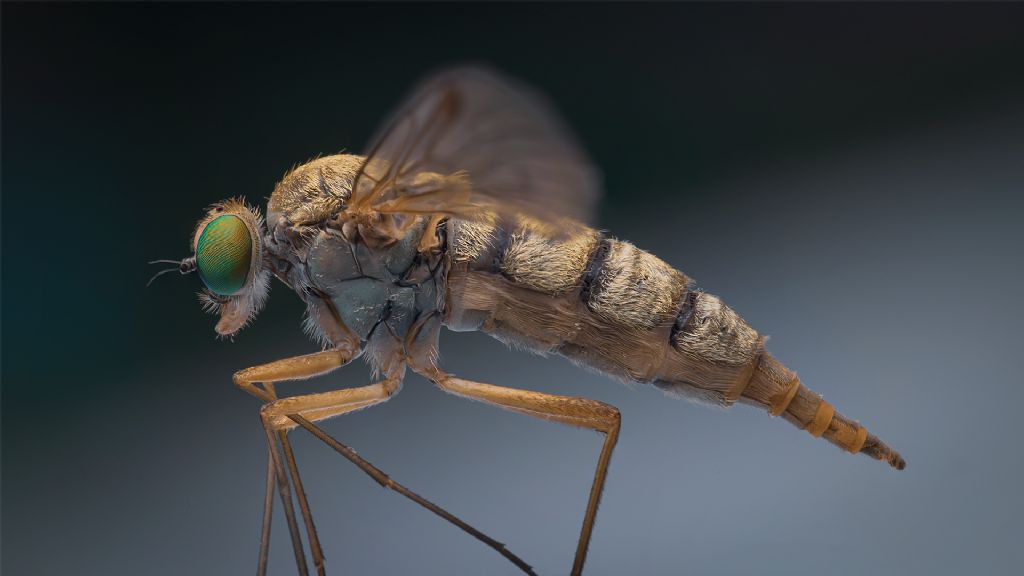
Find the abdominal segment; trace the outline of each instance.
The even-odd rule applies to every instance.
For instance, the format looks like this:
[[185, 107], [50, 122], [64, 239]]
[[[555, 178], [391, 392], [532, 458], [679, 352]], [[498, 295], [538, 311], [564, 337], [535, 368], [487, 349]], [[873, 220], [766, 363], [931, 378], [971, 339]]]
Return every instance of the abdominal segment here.
[[762, 338], [715, 296], [690, 289], [688, 277], [656, 257], [630, 244], [581, 226], [573, 233], [546, 234], [526, 220], [503, 226], [457, 221], [451, 224], [446, 324], [454, 330], [482, 330], [514, 346], [540, 353], [558, 353], [580, 364], [624, 380], [652, 383], [668, 391], [714, 404], [730, 404], [738, 381], [750, 380], [752, 362], [763, 351]]

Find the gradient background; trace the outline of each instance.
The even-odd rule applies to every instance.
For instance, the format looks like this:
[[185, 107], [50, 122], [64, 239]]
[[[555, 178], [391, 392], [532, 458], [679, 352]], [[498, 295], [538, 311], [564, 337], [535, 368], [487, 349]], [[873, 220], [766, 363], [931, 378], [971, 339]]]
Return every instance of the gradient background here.
[[[3, 574], [246, 574], [255, 570], [265, 459], [255, 401], [230, 385], [236, 368], [314, 350], [300, 330], [301, 302], [276, 282], [266, 311], [232, 343], [218, 341], [193, 296], [199, 279], [167, 276], [147, 290], [148, 259], [185, 257], [192, 228], [208, 203], [239, 193], [263, 205], [276, 180], [292, 165], [321, 153], [363, 149], [372, 131], [418, 77], [447, 62], [485, 61], [549, 93], [603, 170], [607, 189], [599, 224], [678, 266], [772, 337], [768, 347], [813, 388], [907, 456], [906, 472], [850, 455], [747, 406], [724, 412], [666, 398], [654, 388], [622, 386], [565, 362], [517, 354], [480, 334], [445, 334], [442, 357], [448, 370], [483, 381], [600, 399], [621, 407], [624, 422], [590, 552], [587, 574], [1009, 574], [1024, 561], [1021, 440], [1024, 207], [1024, 5], [341, 6], [337, 5], [4, 5], [2, 23], [2, 466]], [[568, 572], [600, 443], [595, 435], [450, 397], [410, 375], [403, 392], [388, 404], [330, 422], [326, 429], [402, 482], [503, 541], [545, 575]], [[457, 529], [376, 484], [307, 434], [297, 433], [294, 441], [332, 574], [515, 574], [510, 564]], [[360, 362], [326, 379], [280, 387], [287, 394], [365, 384], [369, 373]], [[295, 573], [281, 510], [276, 511], [271, 573]]]

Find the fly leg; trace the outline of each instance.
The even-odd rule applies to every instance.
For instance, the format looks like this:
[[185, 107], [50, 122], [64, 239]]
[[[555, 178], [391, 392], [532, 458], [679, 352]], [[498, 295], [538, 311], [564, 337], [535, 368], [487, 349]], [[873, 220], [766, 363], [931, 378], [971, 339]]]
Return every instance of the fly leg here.
[[599, 457], [571, 574], [579, 576], [582, 571], [611, 455], [617, 440], [620, 428], [620, 414], [618, 409], [608, 404], [584, 398], [561, 396], [498, 386], [455, 378], [434, 367], [416, 370], [446, 391], [463, 397], [484, 402], [516, 412], [543, 419], [579, 427], [589, 428], [605, 434], [605, 441]]
[[[308, 378], [327, 373], [348, 363], [357, 354], [353, 346], [339, 348], [297, 357], [289, 358], [242, 370], [235, 374], [234, 379], [237, 386], [266, 403], [275, 401], [278, 397], [272, 383], [276, 381]], [[268, 453], [267, 483], [257, 575], [264, 576], [266, 572], [272, 510], [272, 493], [274, 485], [278, 486], [296, 556], [296, 562], [300, 574], [306, 574], [305, 558], [283, 467], [274, 437], [267, 429]], [[309, 537], [314, 562], [318, 575], [324, 576], [324, 557], [287, 433], [282, 431], [276, 435], [281, 443]], [[255, 382], [263, 382], [262, 388]]]
[[268, 461], [266, 477], [266, 485], [264, 503], [263, 518], [261, 530], [260, 551], [259, 560], [257, 570], [257, 576], [265, 576], [267, 561], [273, 505], [273, 493], [275, 485], [275, 472], [273, 455], [268, 448]]
[[[269, 434], [272, 430], [285, 439], [287, 431], [297, 425], [301, 426], [355, 464], [383, 487], [396, 491], [452, 523], [496, 550], [528, 574], [534, 574], [530, 566], [504, 546], [440, 507], [391, 479], [388, 475], [365, 460], [352, 449], [331, 437], [312, 422], [370, 406], [385, 401], [400, 389], [405, 366], [399, 362], [391, 365], [395, 367], [384, 381], [362, 387], [277, 399], [271, 384], [263, 389], [254, 383], [306, 378], [328, 372], [342, 364], [331, 365], [340, 358], [331, 359], [332, 350], [303, 357], [292, 358], [240, 371], [235, 376], [235, 384], [266, 402], [260, 413]], [[304, 493], [299, 499], [304, 502]]]
[[[307, 576], [308, 572], [305, 555], [300, 534], [295, 516], [287, 478], [284, 473], [280, 454], [273, 434], [270, 430], [265, 428], [268, 451], [274, 470], [276, 483], [283, 508], [285, 512], [296, 560], [297, 568], [300, 576]], [[268, 545], [261, 542], [261, 554], [267, 553]], [[266, 558], [261, 556], [259, 564], [265, 568], [266, 564]], [[269, 538], [269, 526], [265, 532]], [[265, 519], [264, 524], [268, 523], [270, 519]]]
[[[268, 436], [268, 441], [273, 444], [275, 435], [283, 448], [284, 456], [299, 502], [311, 543], [311, 549], [318, 574], [324, 575], [324, 558], [316, 532], [311, 513], [298, 471], [298, 467], [288, 437], [288, 432], [296, 425], [283, 414], [294, 413], [316, 420], [328, 418], [370, 406], [387, 400], [400, 389], [402, 373], [393, 378], [371, 385], [350, 389], [344, 389], [318, 394], [301, 395], [277, 400], [264, 405], [261, 411], [261, 417]], [[278, 471], [278, 479], [283, 494], [287, 493], [287, 479]], [[277, 465], [281, 470], [281, 456], [274, 444], [272, 449], [278, 460]]]
[[[346, 389], [318, 394], [285, 398], [265, 405], [261, 412], [268, 427], [283, 430], [299, 425], [355, 464], [383, 487], [396, 491], [452, 523], [500, 553], [529, 575], [534, 573], [529, 565], [498, 542], [442, 508], [393, 480], [386, 474], [362, 458], [351, 448], [337, 441], [311, 422], [309, 418], [322, 419], [359, 409], [387, 399], [397, 388], [389, 392], [386, 382], [355, 389]], [[384, 385], [380, 398], [372, 402], [366, 401], [366, 395], [375, 393], [370, 389]]]

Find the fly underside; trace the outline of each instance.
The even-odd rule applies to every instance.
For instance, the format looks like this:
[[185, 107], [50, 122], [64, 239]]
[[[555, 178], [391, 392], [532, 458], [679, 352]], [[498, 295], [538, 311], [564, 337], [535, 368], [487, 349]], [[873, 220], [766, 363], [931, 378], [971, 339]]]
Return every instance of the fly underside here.
[[[316, 422], [382, 403], [400, 391], [407, 369], [419, 373], [446, 392], [530, 416], [598, 431], [604, 436], [574, 558], [572, 575], [581, 575], [608, 467], [620, 430], [620, 411], [602, 402], [474, 382], [447, 374], [438, 363], [438, 337], [442, 325], [457, 331], [480, 330], [516, 347], [544, 354], [558, 354], [619, 379], [652, 384], [666, 392], [721, 406], [741, 402], [754, 405], [852, 453], [862, 452], [902, 470], [904, 459], [864, 428], [839, 413], [764, 349], [764, 338], [717, 297], [694, 289], [689, 278], [657, 257], [584, 225], [599, 198], [598, 179], [588, 161], [545, 102], [532, 91], [484, 69], [464, 68], [445, 71], [424, 82], [380, 134], [366, 156], [340, 154], [316, 159], [292, 170], [277, 185], [268, 203], [266, 220], [239, 199], [213, 205], [192, 236], [193, 256], [180, 261], [180, 273], [198, 272], [206, 288], [199, 296], [210, 310], [219, 312], [218, 335], [233, 335], [254, 317], [264, 300], [270, 275], [282, 280], [307, 304], [306, 330], [323, 345], [323, 351], [239, 370], [234, 383], [263, 402], [260, 413], [269, 450], [258, 575], [265, 574], [275, 487], [285, 512], [299, 574], [309, 573], [292, 497], [293, 486], [317, 573], [325, 574], [324, 557], [287, 433], [298, 426], [304, 428], [383, 485], [406, 496], [490, 546], [526, 573], [535, 573], [529, 565], [498, 542], [395, 481], [320, 428]], [[362, 355], [372, 364], [376, 381], [365, 386], [280, 398], [274, 383], [325, 375]]]

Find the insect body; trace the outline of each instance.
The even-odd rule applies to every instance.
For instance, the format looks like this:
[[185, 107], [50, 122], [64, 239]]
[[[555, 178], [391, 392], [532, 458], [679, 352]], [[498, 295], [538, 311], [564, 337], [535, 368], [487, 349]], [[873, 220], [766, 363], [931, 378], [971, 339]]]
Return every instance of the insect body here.
[[[576, 553], [572, 574], [581, 574], [608, 465], [620, 428], [619, 411], [603, 402], [491, 385], [452, 377], [437, 362], [439, 329], [480, 330], [512, 345], [545, 354], [554, 353], [622, 380], [650, 383], [670, 393], [725, 407], [738, 401], [760, 407], [848, 451], [863, 453], [903, 469], [903, 458], [860, 425], [842, 416], [764, 349], [764, 338], [714, 295], [695, 290], [689, 278], [655, 256], [582, 224], [597, 197], [594, 173], [545, 105], [528, 91], [487, 71], [459, 68], [426, 81], [378, 139], [368, 156], [336, 155], [317, 159], [292, 170], [276, 187], [268, 205], [265, 226], [257, 212], [236, 200], [214, 205], [196, 229], [192, 258], [182, 261], [181, 272], [197, 269], [206, 287], [201, 298], [221, 315], [216, 330], [223, 335], [235, 334], [255, 315], [265, 297], [270, 276], [279, 278], [307, 302], [307, 330], [324, 345], [321, 352], [238, 371], [235, 382], [265, 402], [261, 412], [270, 448], [261, 571], [265, 564], [272, 486], [279, 486], [301, 571], [306, 567], [288, 490], [285, 463], [294, 483], [318, 571], [323, 572], [323, 558], [286, 432], [301, 425], [386, 485], [406, 494], [494, 547], [528, 573], [531, 568], [498, 543], [401, 486], [318, 428], [314, 422], [383, 402], [399, 391], [407, 368], [417, 372], [448, 392], [544, 419], [597, 430], [605, 436]], [[337, 368], [365, 353], [381, 380], [368, 386], [279, 399], [272, 382], [316, 376]]]

